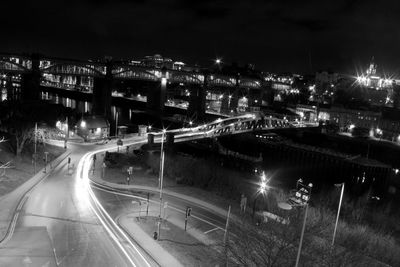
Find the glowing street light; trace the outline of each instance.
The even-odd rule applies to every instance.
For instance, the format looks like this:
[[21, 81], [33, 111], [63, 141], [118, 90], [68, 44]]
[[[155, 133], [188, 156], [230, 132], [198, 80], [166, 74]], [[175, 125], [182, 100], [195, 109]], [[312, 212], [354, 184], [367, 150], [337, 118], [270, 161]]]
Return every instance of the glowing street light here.
[[221, 59], [219, 58], [218, 57], [215, 61], [215, 63], [219, 65], [220, 64], [222, 63]]
[[258, 187], [257, 193], [254, 199], [253, 206], [253, 218], [254, 218], [256, 206], [256, 204], [258, 197], [260, 194], [264, 195], [268, 189], [268, 184], [269, 180], [267, 180], [267, 178], [264, 171], [263, 171], [260, 177], [261, 180], [259, 184], [259, 189]]
[[80, 124], [81, 129], [82, 128], [86, 128], [86, 121], [82, 120]]
[[356, 125], [352, 124], [349, 126], [349, 130], [352, 130], [356, 127], [354, 126]]

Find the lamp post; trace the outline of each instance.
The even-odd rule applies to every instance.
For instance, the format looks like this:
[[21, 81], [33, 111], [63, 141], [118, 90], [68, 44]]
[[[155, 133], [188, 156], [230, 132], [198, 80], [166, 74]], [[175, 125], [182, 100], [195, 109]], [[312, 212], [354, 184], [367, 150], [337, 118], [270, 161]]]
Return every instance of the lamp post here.
[[160, 226], [161, 222], [162, 204], [162, 200], [163, 186], [163, 182], [164, 164], [164, 139], [166, 131], [164, 128], [162, 132], [161, 143], [160, 164], [159, 186], [160, 188], [160, 208], [159, 212], [158, 229], [158, 240], [160, 237]]
[[[340, 212], [343, 196], [345, 183], [344, 183], [337, 185], [340, 186], [341, 184], [341, 193], [339, 203], [338, 210], [337, 214], [336, 219], [334, 230], [332, 241], [332, 246], [333, 248], [334, 244], [337, 228]], [[337, 186], [336, 184], [335, 186]]]

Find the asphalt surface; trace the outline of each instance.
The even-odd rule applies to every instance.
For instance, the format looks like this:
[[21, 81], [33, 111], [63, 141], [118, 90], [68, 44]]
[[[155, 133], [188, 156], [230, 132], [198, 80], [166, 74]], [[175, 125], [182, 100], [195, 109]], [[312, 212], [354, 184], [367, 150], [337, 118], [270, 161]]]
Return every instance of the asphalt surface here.
[[[67, 169], [67, 161], [65, 160], [44, 180], [29, 193], [22, 206], [15, 224], [15, 228], [9, 241], [0, 248], [0, 266], [101, 266], [132, 266], [109, 236], [84, 198], [87, 197], [86, 192], [82, 191], [79, 180], [73, 175], [69, 175]], [[89, 147], [73, 147], [71, 157], [71, 163], [76, 167], [79, 160], [83, 155], [85, 150], [92, 149]]]
[[[149, 193], [150, 204], [149, 205], [149, 212], [153, 215], [159, 216], [160, 206], [159, 192], [153, 191], [135, 191], [135, 190], [116, 192], [108, 192], [103, 190], [95, 189], [95, 193], [97, 197], [102, 203], [106, 203], [104, 206], [108, 213], [115, 219], [122, 214], [134, 212], [139, 216], [139, 208], [141, 212], [141, 216], [145, 216], [147, 207], [144, 203], [140, 208], [139, 201], [147, 201], [147, 193]], [[163, 194], [162, 217], [173, 215], [183, 222], [185, 218], [186, 208], [191, 207], [191, 215], [189, 219], [191, 226], [201, 229], [205, 232], [213, 229], [219, 231], [223, 231], [226, 223], [226, 217], [218, 214], [196, 203], [177, 197], [165, 194]]]

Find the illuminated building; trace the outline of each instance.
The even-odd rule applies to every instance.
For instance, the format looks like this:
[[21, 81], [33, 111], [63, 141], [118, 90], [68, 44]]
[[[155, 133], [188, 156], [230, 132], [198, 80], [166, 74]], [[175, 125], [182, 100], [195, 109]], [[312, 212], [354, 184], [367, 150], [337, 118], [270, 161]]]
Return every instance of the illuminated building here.
[[185, 70], [185, 71], [189, 70], [185, 63], [184, 63], [180, 61], [173, 61], [173, 60], [169, 58], [165, 58], [158, 54], [151, 56], [146, 56], [140, 61], [140, 65], [142, 65], [148, 67], [160, 68], [164, 67], [168, 69], [177, 70]]
[[357, 76], [356, 80], [357, 84], [361, 85], [361, 86], [373, 88], [378, 90], [381, 89], [387, 89], [392, 88], [393, 84], [397, 83], [396, 82], [392, 77], [380, 77], [377, 73], [377, 65], [378, 64], [374, 63], [374, 59], [373, 57], [368, 68], [365, 72], [360, 75]]
[[98, 140], [106, 138], [109, 136], [110, 124], [105, 118], [97, 116], [91, 116], [89, 117], [85, 117], [78, 121], [77, 125], [76, 132], [79, 136], [83, 137], [85, 141], [96, 140]]

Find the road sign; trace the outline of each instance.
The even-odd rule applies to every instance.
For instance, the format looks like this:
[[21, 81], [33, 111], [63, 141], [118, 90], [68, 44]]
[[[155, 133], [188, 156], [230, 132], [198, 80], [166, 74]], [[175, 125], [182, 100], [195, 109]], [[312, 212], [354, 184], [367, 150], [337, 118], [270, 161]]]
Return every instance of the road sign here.
[[168, 208], [168, 202], [164, 202], [164, 209]]
[[191, 207], [187, 207], [186, 212], [186, 217], [190, 217], [191, 215], [192, 208]]
[[120, 139], [117, 140], [117, 145], [120, 146], [124, 145], [123, 144], [123, 141]]
[[191, 207], [187, 207], [186, 209], [185, 224], [185, 230], [186, 232], [187, 224], [188, 217], [192, 216], [191, 215], [192, 208]]

